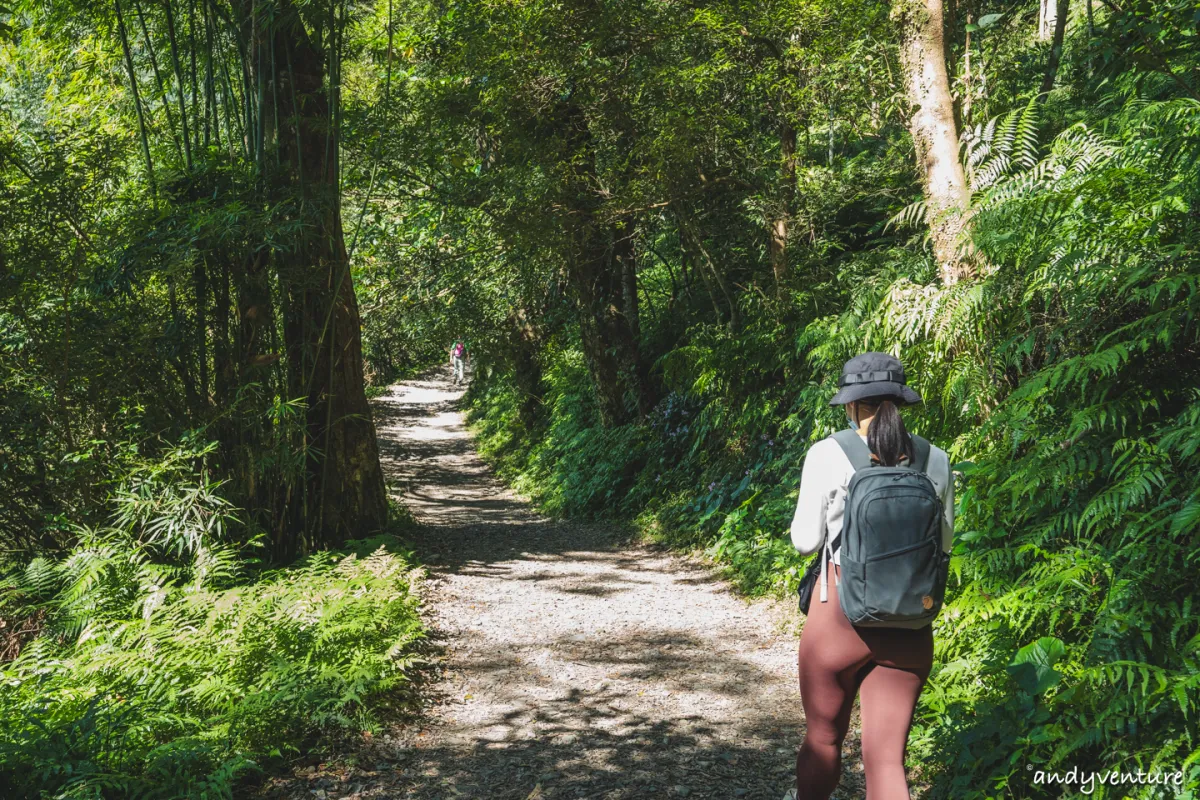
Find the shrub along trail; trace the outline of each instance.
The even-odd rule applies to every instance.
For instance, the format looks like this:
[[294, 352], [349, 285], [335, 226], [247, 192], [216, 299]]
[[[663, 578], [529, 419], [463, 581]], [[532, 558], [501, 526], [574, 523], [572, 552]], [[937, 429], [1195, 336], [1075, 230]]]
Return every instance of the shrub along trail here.
[[[738, 600], [710, 570], [677, 556], [629, 543], [628, 530], [545, 520], [493, 478], [474, 452], [456, 404], [462, 393], [440, 375], [395, 386], [375, 407], [384, 464], [392, 485], [421, 521], [415, 548], [431, 572], [425, 591], [432, 628], [444, 649], [430, 703], [419, 724], [405, 727], [319, 767], [306, 769], [281, 789], [293, 797], [546, 798], [741, 797], [779, 799], [789, 787], [802, 720], [795, 677], [795, 635], [785, 631], [789, 606]], [[845, 789], [855, 787], [857, 758], [848, 758]]]

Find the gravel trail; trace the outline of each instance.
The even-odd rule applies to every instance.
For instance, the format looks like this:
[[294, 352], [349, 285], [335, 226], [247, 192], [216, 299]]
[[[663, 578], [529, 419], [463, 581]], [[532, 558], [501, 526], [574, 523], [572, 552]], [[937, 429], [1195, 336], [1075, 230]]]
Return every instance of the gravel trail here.
[[[424, 591], [434, 638], [442, 653], [428, 704], [418, 722], [362, 745], [360, 751], [299, 773], [282, 792], [290, 797], [439, 798], [757, 798], [779, 800], [792, 785], [793, 756], [802, 732], [791, 605], [741, 600], [708, 568], [678, 555], [632, 543], [628, 531], [612, 526], [546, 520], [493, 477], [474, 451], [458, 408], [462, 391], [440, 374], [399, 384], [375, 402], [382, 461], [392, 490], [414, 513], [420, 524], [413, 545], [430, 572]], [[847, 778], [838, 797], [853, 796], [855, 748], [847, 747]]]

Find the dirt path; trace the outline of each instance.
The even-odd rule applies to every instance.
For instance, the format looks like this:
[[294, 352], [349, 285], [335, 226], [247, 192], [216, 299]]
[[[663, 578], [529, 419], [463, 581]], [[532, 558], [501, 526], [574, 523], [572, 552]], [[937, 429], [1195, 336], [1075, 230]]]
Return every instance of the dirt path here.
[[427, 588], [432, 626], [445, 655], [423, 725], [399, 731], [343, 760], [302, 776], [307, 797], [519, 798], [780, 798], [792, 785], [794, 753], [802, 728], [795, 674], [795, 636], [781, 632], [781, 607], [738, 599], [707, 569], [674, 555], [630, 544], [626, 533], [609, 526], [553, 522], [540, 517], [490, 475], [473, 450], [456, 404], [462, 393], [441, 377], [397, 385], [376, 404], [382, 459], [392, 487], [422, 523], [414, 547], [431, 572]]

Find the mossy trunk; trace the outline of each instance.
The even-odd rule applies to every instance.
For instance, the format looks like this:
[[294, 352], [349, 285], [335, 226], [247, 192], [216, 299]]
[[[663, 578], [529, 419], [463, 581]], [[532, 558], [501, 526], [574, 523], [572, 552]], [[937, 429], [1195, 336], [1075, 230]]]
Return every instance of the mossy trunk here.
[[[288, 249], [277, 254], [280, 282], [286, 308], [284, 331], [291, 396], [306, 400], [304, 497], [291, 498], [294, 513], [303, 510], [299, 536], [294, 531], [275, 546], [280, 557], [339, 545], [347, 539], [377, 532], [387, 524], [387, 495], [378, 455], [376, 435], [364, 388], [360, 317], [341, 223], [337, 155], [336, 94], [328, 90], [326, 73], [336, 69], [311, 42], [294, 8], [285, 3], [273, 31], [273, 63], [277, 72], [279, 173], [280, 188], [293, 204], [298, 233]], [[327, 76], [336, 87], [336, 75]]]
[[891, 12], [900, 29], [900, 55], [907, 97], [911, 107], [910, 127], [924, 189], [933, 250], [943, 282], [949, 284], [972, 274], [973, 270], [963, 236], [970, 204], [970, 194], [959, 155], [959, 143], [945, 59], [942, 0], [897, 0]]

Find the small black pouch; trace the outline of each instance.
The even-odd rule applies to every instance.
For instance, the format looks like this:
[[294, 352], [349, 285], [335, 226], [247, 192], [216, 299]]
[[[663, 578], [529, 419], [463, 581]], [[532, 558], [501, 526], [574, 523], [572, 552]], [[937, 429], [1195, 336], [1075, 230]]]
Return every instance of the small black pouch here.
[[[811, 561], [805, 571], [799, 583], [797, 590], [799, 601], [799, 609], [804, 615], [808, 614], [811, 601], [819, 579], [825, 559], [825, 549], [823, 545], [818, 552], [818, 556]], [[831, 550], [836, 549], [840, 543], [840, 534], [833, 540]]]
[[823, 551], [823, 547], [817, 558], [813, 559], [806, 569], [798, 585], [799, 610], [807, 616], [816, 584], [821, 572], [821, 566]]

